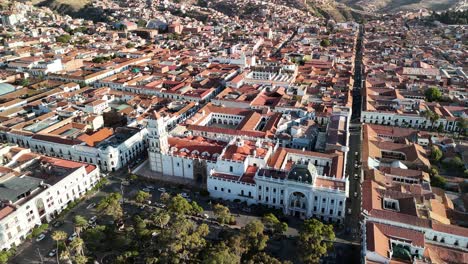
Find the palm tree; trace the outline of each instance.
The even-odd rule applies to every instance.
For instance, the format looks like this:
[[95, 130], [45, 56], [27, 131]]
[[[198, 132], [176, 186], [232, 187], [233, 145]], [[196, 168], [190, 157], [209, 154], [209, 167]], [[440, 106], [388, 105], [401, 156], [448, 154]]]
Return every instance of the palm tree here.
[[59, 263], [59, 254], [58, 250], [59, 242], [63, 241], [67, 238], [67, 234], [63, 231], [57, 230], [52, 233], [52, 236], [51, 236], [54, 241], [56, 241], [56, 250], [57, 250], [56, 254], [57, 258], [57, 263]]
[[84, 242], [82, 238], [76, 237], [70, 244], [70, 249], [72, 249], [78, 255], [83, 255], [83, 250]]
[[86, 219], [82, 216], [80, 215], [76, 215], [74, 219], [75, 229], [75, 231], [79, 237], [80, 236], [81, 231], [85, 229], [88, 225], [88, 223]]
[[85, 256], [81, 255], [82, 256], [76, 256], [75, 259], [74, 258], [76, 264], [86, 264], [88, 260], [89, 259]]

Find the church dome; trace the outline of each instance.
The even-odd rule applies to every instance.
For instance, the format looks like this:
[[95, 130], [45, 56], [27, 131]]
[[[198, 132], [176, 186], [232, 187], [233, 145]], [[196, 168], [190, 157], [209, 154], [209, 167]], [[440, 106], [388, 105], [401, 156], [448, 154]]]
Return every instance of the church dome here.
[[317, 176], [317, 172], [316, 168], [313, 164], [309, 163], [308, 165], [304, 164], [295, 164], [290, 171], [288, 175], [287, 179], [291, 181], [303, 182], [304, 183], [313, 184], [313, 179]]

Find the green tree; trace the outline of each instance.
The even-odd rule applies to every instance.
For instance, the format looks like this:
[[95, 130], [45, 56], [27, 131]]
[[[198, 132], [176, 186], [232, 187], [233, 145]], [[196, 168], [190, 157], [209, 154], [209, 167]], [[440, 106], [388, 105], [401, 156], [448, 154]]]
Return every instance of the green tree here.
[[457, 118], [457, 123], [456, 123], [459, 130], [459, 135], [465, 136], [468, 129], [468, 119], [466, 118]]
[[67, 237], [67, 235], [64, 231], [58, 230], [52, 233], [51, 237], [55, 242], [56, 240], [56, 247], [57, 253], [56, 255], [57, 259], [57, 263], [59, 263], [59, 243], [64, 241]]
[[129, 42], [124, 46], [127, 48], [134, 48], [135, 46], [135, 44], [130, 42]]
[[135, 201], [139, 203], [141, 203], [145, 202], [151, 198], [151, 194], [147, 192], [142, 191], [138, 191], [136, 195], [135, 196]]
[[322, 41], [321, 39], [320, 45], [323, 47], [329, 47], [331, 44], [329, 39], [323, 39]]
[[235, 221], [234, 217], [231, 214], [229, 208], [220, 204], [215, 204], [213, 208], [214, 215], [217, 217], [217, 221], [222, 224], [227, 224], [231, 223]]
[[171, 200], [171, 197], [169, 193], [165, 192], [160, 195], [160, 199], [164, 204], [168, 204]]
[[207, 253], [203, 256], [202, 261], [203, 264], [236, 264], [241, 262], [240, 256], [231, 251], [230, 249], [225, 243], [221, 242], [221, 243], [209, 249]]
[[445, 188], [446, 183], [446, 179], [443, 177], [437, 174], [438, 175], [431, 176], [431, 186], [441, 188]]
[[139, 254], [139, 252], [137, 251], [125, 251], [125, 252], [118, 256], [116, 260], [116, 263], [120, 264], [133, 263], [135, 262], [133, 261]]
[[203, 209], [197, 202], [193, 201], [191, 203], [192, 210], [192, 214], [196, 215], [200, 215], [204, 210]]
[[142, 28], [146, 27], [147, 21], [143, 19], [139, 19], [137, 22], [138, 27], [142, 27]]
[[438, 147], [434, 145], [434, 146], [431, 147], [431, 152], [430, 157], [433, 161], [438, 162], [443, 156], [443, 154], [439, 147]]
[[425, 92], [425, 96], [426, 98], [429, 102], [438, 101], [442, 98], [442, 93], [439, 89], [435, 87], [430, 87], [432, 88], [428, 88]]
[[333, 227], [331, 225], [327, 225], [315, 219], [309, 219], [305, 220], [299, 233], [298, 243], [299, 251], [299, 257], [303, 263], [319, 263], [320, 258], [326, 254], [333, 246], [333, 242], [335, 239], [335, 235], [333, 231]]
[[75, 233], [76, 232], [79, 237], [80, 235], [82, 230], [86, 229], [88, 225], [88, 221], [82, 216], [80, 215], [76, 215], [73, 220], [75, 229]]
[[1, 250], [0, 253], [0, 264], [7, 264], [9, 259], [13, 256], [15, 251], [14, 249], [9, 249], [11, 250]]
[[179, 194], [173, 197], [172, 197], [169, 203], [168, 210], [173, 213], [179, 215], [183, 215], [188, 214], [192, 211], [192, 207], [188, 201]]
[[446, 167], [452, 170], [463, 171], [464, 169], [464, 163], [461, 158], [457, 156], [451, 159], [446, 162]]
[[79, 256], [75, 256], [75, 258], [74, 259], [76, 264], [86, 264], [88, 261], [88, 257], [84, 256], [85, 255], [81, 255]]
[[171, 218], [169, 214], [168, 213], [164, 211], [161, 211], [157, 213], [152, 215], [151, 218], [151, 219], [154, 224], [155, 225], [161, 228], [164, 228], [169, 222]]
[[62, 43], [69, 43], [71, 39], [71, 36], [67, 34], [66, 34], [56, 37], [56, 41]]
[[100, 226], [96, 226], [95, 228], [87, 229], [83, 234], [83, 238], [86, 243], [88, 249], [89, 248], [90, 248], [94, 250], [99, 250], [107, 244], [103, 242], [106, 240], [106, 227], [102, 225]]
[[281, 261], [271, 256], [264, 252], [258, 252], [258, 253], [254, 255], [251, 259], [245, 262], [247, 264], [281, 264]]
[[270, 213], [268, 213], [262, 218], [262, 222], [265, 224], [266, 229], [270, 230], [273, 234], [274, 235], [280, 235], [287, 231], [288, 227], [287, 223], [282, 222], [278, 220], [278, 219], [274, 214]]
[[268, 240], [268, 236], [264, 234], [264, 226], [262, 222], [258, 220], [253, 220], [243, 227], [240, 231], [244, 241], [246, 248], [249, 253], [254, 253], [263, 250], [266, 246]]
[[77, 237], [69, 244], [70, 248], [74, 253], [73, 255], [76, 257], [77, 256], [83, 256], [84, 254], [83, 250], [84, 244], [84, 240], [78, 237]]
[[194, 222], [183, 217], [179, 217], [174, 221], [172, 222], [170, 226], [162, 230], [158, 238], [158, 250], [161, 252], [159, 256], [162, 263], [186, 263], [197, 258], [206, 245], [205, 237], [209, 233], [209, 229], [206, 224], [196, 225]]
[[120, 219], [123, 215], [123, 211], [120, 203], [122, 197], [120, 193], [116, 192], [108, 195], [100, 201], [96, 208], [99, 213], [105, 215], [111, 216], [115, 220]]

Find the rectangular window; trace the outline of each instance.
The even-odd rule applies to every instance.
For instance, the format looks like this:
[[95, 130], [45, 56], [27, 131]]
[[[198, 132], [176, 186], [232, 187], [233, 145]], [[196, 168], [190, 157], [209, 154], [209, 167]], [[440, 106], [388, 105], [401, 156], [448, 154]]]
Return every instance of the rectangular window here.
[[217, 190], [217, 187], [214, 187], [215, 190]]
[[331, 204], [334, 204], [334, 199], [331, 199]]
[[261, 200], [261, 195], [259, 195], [258, 198], [258, 200]]
[[339, 205], [342, 206], [343, 202], [341, 201], [339, 201]]
[[314, 200], [317, 201], [318, 199], [317, 195], [316, 197], [315, 195]]
[[220, 190], [224, 192], [224, 188], [220, 188], [222, 189]]
[[230, 166], [230, 172], [233, 172], [233, 168], [234, 167]]
[[321, 212], [324, 213], [325, 208], [323, 208], [322, 207]]
[[263, 189], [262, 188], [262, 186], [259, 186], [259, 190]]
[[280, 194], [284, 194], [284, 190], [282, 190], [281, 189]]
[[228, 193], [231, 193], [231, 191], [232, 190], [228, 189]]
[[317, 211], [317, 207], [315, 205], [313, 210], [316, 211]]
[[341, 211], [338, 211], [338, 216], [341, 216]]
[[333, 213], [333, 209], [330, 209], [330, 213], [332, 216]]

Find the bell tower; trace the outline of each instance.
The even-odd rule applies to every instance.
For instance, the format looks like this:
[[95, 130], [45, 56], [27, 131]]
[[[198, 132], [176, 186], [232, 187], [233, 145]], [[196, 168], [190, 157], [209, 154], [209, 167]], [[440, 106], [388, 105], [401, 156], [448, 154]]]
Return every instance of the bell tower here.
[[162, 117], [155, 111], [153, 117], [149, 119], [148, 126], [148, 134], [149, 146], [148, 151], [150, 166], [151, 170], [156, 172], [163, 173], [163, 155], [168, 153], [169, 149], [168, 140], [168, 134]]

